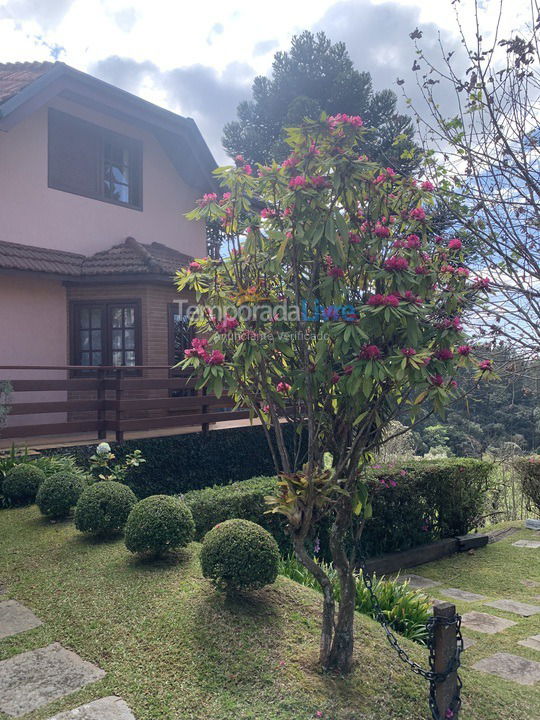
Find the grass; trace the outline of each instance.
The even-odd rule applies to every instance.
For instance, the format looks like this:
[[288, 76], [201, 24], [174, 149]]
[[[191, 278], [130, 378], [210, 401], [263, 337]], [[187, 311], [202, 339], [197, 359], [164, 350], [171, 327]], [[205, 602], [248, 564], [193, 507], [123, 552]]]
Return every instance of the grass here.
[[[320, 674], [316, 660], [319, 628], [320, 594], [281, 577], [276, 584], [234, 603], [217, 594], [199, 572], [196, 543], [170, 561], [157, 564], [143, 564], [129, 555], [120, 539], [104, 543], [91, 542], [77, 533], [70, 522], [52, 524], [41, 519], [35, 507], [0, 511], [0, 581], [6, 584], [5, 598], [14, 598], [31, 608], [45, 622], [41, 627], [0, 641], [0, 660], [57, 641], [108, 672], [102, 680], [25, 717], [25, 720], [43, 720], [59, 712], [112, 693], [124, 697], [138, 720], [308, 720], [320, 715], [325, 720], [427, 720], [427, 684], [404, 667], [386, 641], [380, 628], [369, 617], [357, 615], [356, 669], [348, 679]], [[470, 556], [461, 556], [421, 569], [422, 574], [444, 578], [443, 582], [475, 591], [528, 599], [528, 589], [513, 587], [507, 577], [512, 568], [508, 563], [525, 563], [518, 571], [519, 577], [539, 577], [538, 569], [531, 568], [529, 551], [507, 547], [515, 538], [528, 535], [524, 532]], [[491, 652], [493, 640], [487, 637], [466, 653], [464, 673], [464, 720], [520, 719], [535, 716], [540, 705], [540, 688], [522, 687], [468, 669], [474, 660]], [[520, 632], [506, 631], [503, 641], [517, 654], [533, 658], [534, 651], [515, 645], [515, 639], [539, 632], [532, 618], [520, 621]], [[400, 640], [416, 660], [425, 661], [426, 651], [406, 639]]]

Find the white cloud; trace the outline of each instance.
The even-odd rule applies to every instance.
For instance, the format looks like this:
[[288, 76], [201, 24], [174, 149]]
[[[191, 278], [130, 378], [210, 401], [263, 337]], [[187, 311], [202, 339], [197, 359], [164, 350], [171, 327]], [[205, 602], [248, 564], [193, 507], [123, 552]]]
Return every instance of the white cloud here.
[[[100, 77], [180, 113], [193, 115], [219, 161], [225, 159], [220, 146], [221, 127], [234, 116], [237, 101], [249, 97], [252, 77], [269, 72], [274, 51], [289, 48], [292, 35], [307, 29], [323, 29], [335, 40], [345, 40], [358, 68], [372, 72], [376, 89], [392, 86], [397, 75], [403, 76], [411, 65], [412, 51], [408, 34], [416, 24], [432, 23], [428, 28], [431, 48], [438, 29], [453, 27], [451, 0], [344, 0], [340, 2], [325, 0], [275, 0], [268, 9], [250, 0], [234, 0], [229, 6], [218, 0], [207, 0], [203, 10], [174, 0], [56, 0], [0, 0], [0, 61], [49, 59], [51, 47], [65, 48], [60, 59], [83, 71], [97, 72]], [[521, 4], [526, 11], [527, 0], [513, 3], [511, 21], [517, 23]], [[486, 0], [486, 12], [492, 20], [498, 1]], [[473, 0], [461, 0], [465, 13]]]

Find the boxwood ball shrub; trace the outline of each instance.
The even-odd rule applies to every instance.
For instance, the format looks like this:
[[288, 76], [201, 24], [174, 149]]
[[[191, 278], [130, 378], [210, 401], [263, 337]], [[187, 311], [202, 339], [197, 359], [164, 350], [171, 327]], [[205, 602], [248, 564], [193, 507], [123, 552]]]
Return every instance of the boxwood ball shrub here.
[[194, 538], [195, 526], [191, 511], [183, 501], [177, 497], [162, 495], [150, 496], [136, 504], [130, 512], [125, 529], [125, 542], [127, 549], [134, 553], [153, 555], [158, 556], [169, 550], [180, 548], [185, 546]]
[[58, 519], [67, 517], [69, 515], [71, 508], [75, 506], [86, 485], [83, 478], [68, 471], [56, 473], [44, 479], [39, 488], [36, 497], [36, 502], [40, 511], [43, 515]]
[[216, 526], [205, 536], [200, 557], [203, 575], [211, 580], [217, 588], [231, 594], [241, 590], [254, 590], [274, 582], [278, 573], [280, 556], [278, 546], [271, 534], [259, 525], [250, 521], [241, 519], [230, 519]]
[[112, 533], [122, 530], [133, 507], [137, 502], [137, 498], [133, 492], [127, 485], [114, 481], [100, 481], [85, 489], [80, 496], [75, 509], [75, 527], [82, 532], [97, 535]]
[[12, 467], [7, 473], [2, 486], [2, 493], [10, 505], [25, 505], [34, 502], [39, 486], [45, 479], [45, 475], [42, 470], [30, 463], [25, 462]]

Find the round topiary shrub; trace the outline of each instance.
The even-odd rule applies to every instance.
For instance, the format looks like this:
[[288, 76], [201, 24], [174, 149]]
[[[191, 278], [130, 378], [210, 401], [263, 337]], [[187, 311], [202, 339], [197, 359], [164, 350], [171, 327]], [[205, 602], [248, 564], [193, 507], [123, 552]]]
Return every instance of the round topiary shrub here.
[[36, 497], [36, 502], [42, 514], [57, 519], [64, 518], [69, 515], [71, 508], [75, 506], [80, 496], [86, 487], [86, 484], [82, 478], [67, 471], [55, 473], [44, 480], [39, 487]]
[[42, 470], [31, 463], [24, 462], [13, 467], [7, 473], [2, 486], [2, 493], [10, 505], [26, 505], [34, 502], [39, 486], [45, 479], [45, 475]]
[[217, 525], [205, 535], [200, 558], [203, 575], [211, 580], [217, 588], [230, 594], [243, 589], [257, 589], [274, 582], [278, 574], [279, 556], [278, 546], [271, 534], [259, 525], [250, 521], [241, 519], [231, 519]]
[[134, 553], [145, 554], [157, 556], [167, 551], [186, 546], [194, 538], [195, 526], [191, 511], [179, 497], [160, 495], [154, 495], [146, 498], [136, 504], [130, 512], [125, 529], [125, 542], [127, 549]]
[[127, 485], [114, 481], [100, 481], [84, 489], [78, 500], [75, 509], [75, 527], [82, 532], [97, 535], [113, 533], [123, 529], [132, 508], [137, 502], [137, 498], [133, 492]]

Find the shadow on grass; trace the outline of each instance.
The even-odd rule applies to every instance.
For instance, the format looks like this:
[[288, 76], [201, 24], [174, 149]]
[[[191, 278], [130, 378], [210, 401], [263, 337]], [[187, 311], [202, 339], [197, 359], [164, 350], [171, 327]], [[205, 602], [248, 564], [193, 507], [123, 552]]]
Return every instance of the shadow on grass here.
[[152, 553], [144, 554], [129, 554], [127, 564], [134, 569], [143, 570], [151, 572], [159, 572], [159, 571], [187, 565], [192, 559], [192, 554], [188, 548], [184, 548], [157, 555]]

